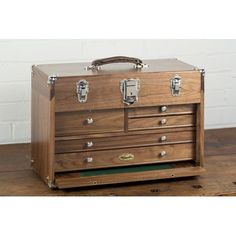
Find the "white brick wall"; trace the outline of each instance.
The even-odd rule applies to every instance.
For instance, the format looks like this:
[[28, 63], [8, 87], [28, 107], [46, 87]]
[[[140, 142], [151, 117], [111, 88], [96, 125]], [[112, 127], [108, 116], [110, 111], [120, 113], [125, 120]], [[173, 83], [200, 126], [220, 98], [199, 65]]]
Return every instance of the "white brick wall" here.
[[7, 143], [30, 142], [30, 110], [31, 64], [63, 62], [89, 61], [101, 57], [106, 57], [116, 55], [125, 55], [139, 57], [143, 59], [153, 58], [171, 58], [176, 57], [191, 64], [206, 69], [206, 95], [205, 128], [236, 127], [236, 40], [145, 40], [142, 39], [138, 40], [0, 40], [0, 143]]

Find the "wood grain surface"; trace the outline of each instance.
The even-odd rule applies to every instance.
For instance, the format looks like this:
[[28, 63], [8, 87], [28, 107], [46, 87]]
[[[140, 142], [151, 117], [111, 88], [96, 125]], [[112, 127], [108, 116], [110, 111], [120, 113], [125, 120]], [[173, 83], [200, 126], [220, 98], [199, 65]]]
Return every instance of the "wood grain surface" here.
[[[170, 106], [164, 105], [160, 106], [144, 107], [142, 109], [136, 108], [127, 109], [129, 118], [146, 117], [157, 116], [176, 115], [182, 115], [193, 114], [195, 111], [195, 105], [193, 104], [186, 104], [188, 105], [183, 104], [181, 105], [174, 105]], [[162, 111], [163, 106], [164, 107], [167, 109], [164, 111]]]
[[38, 71], [33, 70], [32, 83], [32, 90], [31, 117], [31, 135], [32, 149], [31, 162], [34, 169], [42, 178], [46, 182], [54, 180], [54, 166], [55, 134], [55, 130], [54, 126], [55, 122], [55, 99], [52, 95], [52, 88], [46, 84], [42, 83], [42, 80], [46, 80], [45, 75], [40, 75]]
[[[56, 136], [61, 136], [78, 134], [101, 133], [111, 132], [124, 131], [124, 109], [115, 109], [113, 110], [108, 110], [88, 111], [74, 112], [56, 113], [55, 123], [56, 127]], [[92, 123], [90, 125], [87, 121], [87, 119], [92, 119]]]
[[[55, 157], [55, 172], [63, 171], [84, 169], [101, 168], [119, 166], [127, 166], [140, 164], [161, 163], [165, 162], [187, 160], [191, 160], [195, 158], [195, 145], [191, 143], [187, 144], [177, 144], [158, 146], [154, 146], [134, 148], [128, 148], [95, 152], [85, 152], [65, 154], [57, 154]], [[120, 157], [123, 155], [128, 154], [126, 153], [133, 154], [133, 160], [122, 160]], [[89, 157], [94, 159], [91, 163], [87, 163], [86, 160]], [[159, 154], [163, 151], [166, 151], [166, 156], [163, 157]]]
[[[182, 77], [181, 86], [181, 91], [180, 96], [172, 96], [171, 89], [171, 79], [177, 74], [172, 72], [152, 73], [143, 73], [138, 75], [134, 74], [114, 74], [107, 77], [107, 75], [100, 75], [88, 77], [65, 77], [58, 79], [55, 85], [56, 112], [58, 112], [86, 110], [105, 109], [124, 108], [128, 106], [123, 103], [120, 88], [120, 81], [129, 78], [136, 78], [140, 80], [139, 101], [128, 107], [154, 106], [166, 104], [166, 105], [175, 104], [188, 104], [200, 102], [201, 78], [199, 71], [192, 71], [190, 72], [179, 72], [178, 75]], [[82, 79], [86, 79], [89, 84], [89, 91], [86, 103], [79, 103], [76, 91], [76, 83]]]
[[205, 163], [206, 173], [201, 176], [184, 178], [149, 181], [145, 182], [114, 185], [85, 188], [60, 190], [52, 190], [35, 174], [30, 166], [30, 148], [29, 144], [6, 145], [0, 145], [0, 195], [3, 196], [236, 196], [236, 128], [228, 128], [230, 129], [209, 130], [205, 131], [205, 151], [206, 159]]
[[135, 69], [132, 65], [128, 64], [115, 64], [110, 65], [102, 66], [100, 70], [87, 70], [84, 68], [90, 65], [92, 61], [85, 63], [67, 63], [53, 64], [37, 65], [37, 69], [48, 76], [55, 74], [59, 77], [81, 76], [88, 77], [86, 76], [103, 75], [108, 75], [116, 73], [136, 73], [137, 75], [144, 72], [149, 72], [147, 73], [159, 71], [161, 72], [166, 71], [180, 72], [178, 71], [188, 71], [197, 70], [197, 68], [193, 66], [174, 58], [172, 59], [165, 59], [147, 60], [143, 60], [143, 63], [149, 65], [148, 68], [140, 69]]
[[[174, 143], [195, 142], [195, 134], [192, 130], [188, 131], [178, 131], [177, 129], [168, 132], [156, 133], [143, 134], [129, 135], [130, 134], [125, 135], [117, 136], [110, 138], [111, 137], [89, 138], [81, 138], [79, 139], [70, 137], [70, 139], [66, 140], [57, 140], [55, 146], [55, 153], [59, 154], [60, 153], [66, 153], [86, 151], [113, 149], [129, 147], [136, 147], [152, 145], [162, 145]], [[92, 143], [91, 147], [88, 146], [88, 143]], [[164, 136], [167, 140], [161, 140]]]
[[181, 115], [177, 116], [168, 116], [154, 117], [138, 118], [134, 118], [128, 119], [128, 130], [133, 130], [152, 129], [161, 129], [173, 127], [185, 127], [194, 126], [195, 124], [195, 116], [193, 115]]

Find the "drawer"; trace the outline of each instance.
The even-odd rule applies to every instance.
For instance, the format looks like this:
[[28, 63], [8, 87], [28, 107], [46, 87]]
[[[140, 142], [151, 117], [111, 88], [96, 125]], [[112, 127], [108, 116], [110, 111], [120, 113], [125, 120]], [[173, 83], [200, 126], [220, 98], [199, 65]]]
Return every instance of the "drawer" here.
[[101, 150], [108, 149], [113, 149], [129, 147], [137, 147], [151, 145], [163, 145], [173, 143], [194, 142], [195, 138], [195, 131], [183, 131], [179, 132], [174, 131], [176, 132], [156, 133], [137, 135], [131, 135], [114, 137], [104, 138], [92, 138], [82, 139], [62, 140], [56, 141], [55, 150], [56, 153], [67, 153], [85, 151]]
[[194, 126], [195, 124], [195, 116], [193, 115], [181, 115], [177, 116], [164, 116], [158, 117], [138, 118], [134, 118], [128, 119], [128, 130], [132, 130], [149, 129], [162, 128], [179, 127], [183, 127]]
[[56, 136], [60, 136], [78, 134], [100, 133], [111, 132], [124, 131], [124, 113], [123, 109], [116, 109], [114, 110], [106, 110], [90, 111], [72, 112], [56, 113], [55, 121], [56, 127]]
[[140, 117], [153, 116], [157, 116], [176, 115], [193, 114], [195, 110], [195, 105], [193, 104], [189, 104], [185, 105], [170, 105], [156, 106], [150, 107], [134, 108], [128, 109], [128, 117], [131, 118]]
[[56, 154], [55, 159], [55, 171], [57, 172], [78, 170], [83, 169], [87, 169], [102, 168], [123, 166], [132, 165], [136, 165], [152, 163], [161, 163], [179, 161], [191, 160], [195, 158], [195, 143], [189, 143], [187, 144], [176, 144], [170, 145], [156, 146], [137, 148], [129, 148], [114, 150], [101, 151], [85, 152], [66, 154]]

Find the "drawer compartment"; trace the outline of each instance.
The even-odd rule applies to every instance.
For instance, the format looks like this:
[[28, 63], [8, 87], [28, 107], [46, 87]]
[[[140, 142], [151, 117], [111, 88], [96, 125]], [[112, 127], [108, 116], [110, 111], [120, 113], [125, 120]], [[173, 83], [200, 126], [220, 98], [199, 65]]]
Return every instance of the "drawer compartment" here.
[[131, 148], [112, 150], [103, 151], [85, 152], [66, 154], [57, 154], [55, 157], [55, 171], [59, 172], [66, 171], [78, 170], [100, 168], [113, 167], [133, 165], [147, 164], [152, 163], [161, 163], [177, 161], [191, 160], [195, 158], [195, 143], [189, 143], [187, 144], [176, 144], [170, 145], [156, 146], [137, 148]]
[[177, 132], [179, 131], [172, 132], [158, 133], [154, 133], [138, 135], [133, 135], [121, 136], [105, 138], [92, 138], [80, 139], [60, 140], [56, 141], [55, 151], [58, 155], [58, 153], [67, 153], [85, 151], [101, 150], [108, 149], [113, 149], [129, 147], [135, 147], [151, 145], [162, 145], [172, 143], [194, 142], [195, 138], [195, 132], [191, 130], [189, 131], [185, 131]]
[[74, 112], [56, 113], [56, 136], [62, 136], [66, 135], [96, 133], [115, 132], [124, 130], [124, 113], [123, 109], [115, 109], [113, 110], [103, 110], [93, 111], [89, 112], [89, 111]]
[[180, 127], [187, 127], [194, 126], [195, 124], [195, 116], [193, 115], [181, 115], [177, 116], [164, 116], [158, 117], [138, 118], [134, 118], [128, 119], [128, 130], [132, 130], [149, 129], [161, 128]]
[[157, 116], [176, 115], [180, 115], [193, 114], [195, 110], [195, 105], [191, 104], [186, 104], [188, 105], [170, 105], [156, 106], [150, 107], [134, 108], [128, 109], [128, 117], [131, 118], [140, 117]]
[[96, 170], [79, 171], [73, 172], [57, 173], [55, 177], [55, 181], [59, 189], [60, 188], [66, 188], [88, 186], [99, 185], [129, 182], [134, 182], [148, 180], [152, 180], [173, 178], [180, 177], [195, 176], [204, 173], [205, 169], [196, 165], [194, 162], [189, 161], [187, 162], [183, 162], [164, 164], [158, 164], [137, 166], [125, 167]]

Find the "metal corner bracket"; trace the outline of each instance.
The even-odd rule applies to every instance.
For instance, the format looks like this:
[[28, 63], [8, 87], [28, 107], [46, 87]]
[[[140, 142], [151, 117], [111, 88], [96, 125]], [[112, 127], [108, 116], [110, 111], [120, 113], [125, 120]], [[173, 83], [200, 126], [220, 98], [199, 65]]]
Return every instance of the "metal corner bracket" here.
[[57, 75], [51, 75], [49, 76], [48, 77], [47, 84], [50, 85], [52, 85], [56, 83], [54, 82], [58, 79]]
[[205, 78], [205, 70], [204, 69], [200, 69], [201, 77], [204, 78]]
[[48, 182], [48, 187], [51, 189], [56, 189], [57, 187], [57, 185], [55, 184], [56, 183], [50, 180], [48, 180], [47, 184]]

